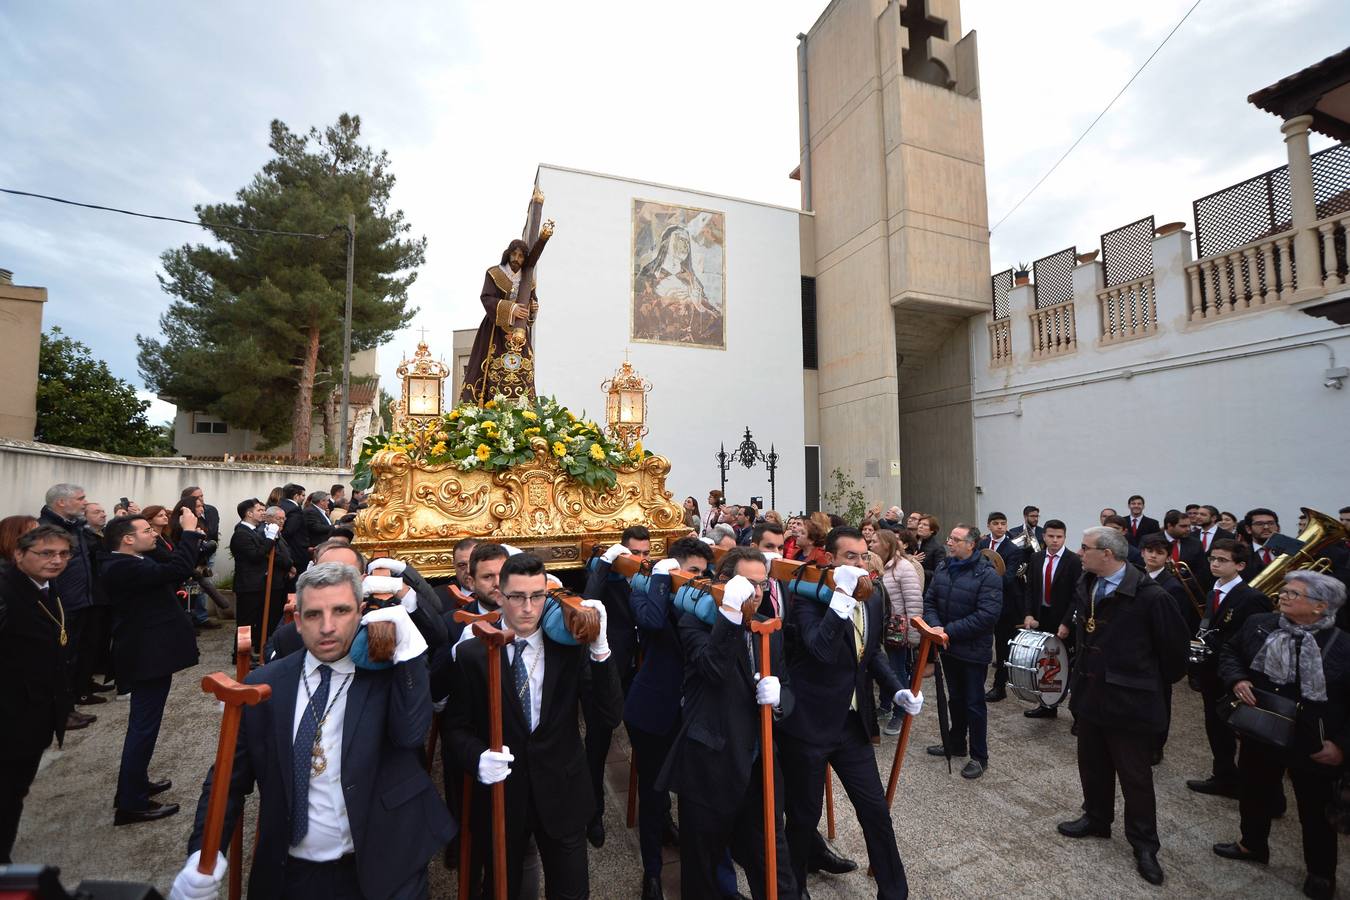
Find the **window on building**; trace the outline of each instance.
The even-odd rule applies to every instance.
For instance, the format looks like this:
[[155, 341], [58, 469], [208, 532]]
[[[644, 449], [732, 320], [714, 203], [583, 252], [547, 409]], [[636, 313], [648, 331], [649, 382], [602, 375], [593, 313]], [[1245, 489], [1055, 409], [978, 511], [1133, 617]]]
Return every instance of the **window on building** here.
[[817, 369], [816, 301], [814, 277], [801, 277], [802, 334], [803, 350], [803, 369]]
[[812, 512], [820, 510], [820, 471], [819, 446], [807, 445], [805, 449], [805, 511]]
[[194, 432], [198, 434], [224, 434], [228, 433], [228, 427], [226, 422], [218, 422], [197, 420], [194, 424]]

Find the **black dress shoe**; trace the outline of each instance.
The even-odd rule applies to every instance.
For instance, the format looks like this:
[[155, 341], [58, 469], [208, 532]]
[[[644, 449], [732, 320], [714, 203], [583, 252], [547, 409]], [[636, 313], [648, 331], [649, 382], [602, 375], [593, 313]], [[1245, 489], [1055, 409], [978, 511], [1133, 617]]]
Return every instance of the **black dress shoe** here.
[[101, 683], [91, 682], [88, 690], [91, 693], [106, 693], [115, 691], [116, 687], [114, 682]]
[[962, 777], [968, 780], [972, 780], [977, 779], [984, 774], [988, 766], [987, 761], [981, 761], [971, 758], [962, 769], [960, 773]]
[[1211, 776], [1205, 779], [1190, 779], [1186, 781], [1186, 785], [1190, 790], [1204, 794], [1222, 796], [1236, 799], [1238, 795], [1238, 787], [1236, 783]]
[[97, 694], [88, 693], [77, 698], [76, 705], [82, 706], [103, 704], [108, 702], [107, 698]]
[[1303, 895], [1316, 900], [1331, 900], [1335, 894], [1335, 880], [1317, 876], [1310, 875], [1306, 877], [1303, 887]]
[[149, 801], [149, 805], [145, 809], [131, 810], [120, 809], [115, 810], [114, 826], [120, 826], [158, 820], [174, 815], [179, 811], [179, 804], [163, 804], [153, 801]]
[[1161, 885], [1164, 880], [1164, 873], [1157, 859], [1156, 853], [1152, 851], [1136, 851], [1135, 855], [1136, 861], [1136, 867], [1141, 877], [1152, 885]]
[[1161, 748], [1152, 752], [1150, 763], [1152, 767], [1160, 764], [1164, 757], [1164, 752]]
[[86, 714], [73, 710], [68, 713], [65, 729], [67, 731], [82, 729], [96, 721], [96, 716]]
[[[927, 746], [926, 752], [930, 755], [941, 757], [946, 756], [947, 754], [942, 744]], [[965, 750], [949, 754], [954, 757], [963, 757], [967, 755]]]
[[664, 900], [664, 894], [661, 880], [658, 875], [650, 875], [644, 877], [642, 893], [642, 900]]
[[1230, 843], [1215, 843], [1212, 848], [1214, 853], [1223, 858], [1240, 861], [1251, 861], [1265, 864], [1269, 863], [1269, 852], [1268, 848], [1263, 852], [1252, 851], [1243, 847], [1237, 842]]
[[1060, 834], [1071, 838], [1082, 838], [1091, 837], [1110, 838], [1111, 829], [1109, 824], [1105, 825], [1095, 822], [1085, 815], [1073, 821], [1059, 823], [1056, 828]]
[[809, 872], [821, 872], [833, 875], [840, 875], [855, 871], [858, 867], [857, 863], [838, 854], [821, 840], [817, 846], [813, 847], [809, 854], [807, 868]]
[[598, 814], [587, 824], [586, 835], [587, 839], [591, 846], [596, 848], [600, 848], [604, 845], [606, 836], [603, 818], [603, 814]]
[[679, 846], [680, 839], [678, 827], [671, 815], [667, 813], [666, 820], [663, 826], [661, 839], [664, 846], [677, 847]]
[[151, 797], [165, 792], [172, 788], [172, 781], [168, 779], [160, 781], [154, 781], [149, 783], [147, 793]]
[[1052, 707], [1040, 706], [1023, 712], [1025, 717], [1034, 719], [1045, 718], [1057, 718], [1057, 709]]
[[986, 692], [985, 697], [986, 702], [997, 702], [1006, 699], [1006, 688], [993, 688]]

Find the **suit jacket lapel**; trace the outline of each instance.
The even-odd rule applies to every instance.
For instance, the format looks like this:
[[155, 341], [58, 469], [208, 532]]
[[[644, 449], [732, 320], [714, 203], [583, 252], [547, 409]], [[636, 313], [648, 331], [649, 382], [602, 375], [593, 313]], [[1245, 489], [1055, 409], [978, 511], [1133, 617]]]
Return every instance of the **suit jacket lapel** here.
[[[353, 675], [348, 690], [343, 724], [342, 747], [342, 759], [351, 759], [351, 746], [360, 724], [361, 719], [367, 705], [366, 701], [372, 686], [371, 682], [373, 677], [358, 668]], [[339, 689], [340, 681], [333, 679], [333, 690]]]
[[[544, 656], [543, 663], [544, 667], [543, 680], [541, 690], [542, 694], [540, 706], [539, 719], [541, 724], [551, 710], [553, 700], [564, 663], [565, 649], [561, 646], [546, 638], [543, 640]], [[581, 650], [589, 659], [589, 651], [583, 646]], [[519, 701], [516, 707], [520, 708]]]
[[281, 752], [282, 776], [288, 811], [293, 801], [293, 783], [292, 779], [294, 751], [293, 743], [296, 700], [300, 690], [299, 680], [303, 672], [305, 653], [301, 651], [285, 658], [280, 664], [284, 667], [280, 677], [272, 682], [273, 692], [270, 702], [273, 716], [276, 744]]

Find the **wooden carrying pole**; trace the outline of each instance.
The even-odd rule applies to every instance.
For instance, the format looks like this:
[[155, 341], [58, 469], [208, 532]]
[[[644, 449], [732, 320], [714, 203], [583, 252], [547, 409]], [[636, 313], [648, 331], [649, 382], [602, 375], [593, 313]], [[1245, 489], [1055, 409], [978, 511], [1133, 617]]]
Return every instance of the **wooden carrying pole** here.
[[[240, 900], [242, 893], [242, 874], [243, 816], [241, 815], [235, 826], [230, 842], [228, 877], [228, 900]], [[242, 684], [245, 680], [251, 668], [251, 627], [244, 625], [236, 629], [236, 680]]]
[[264, 605], [258, 645], [260, 654], [264, 651], [266, 644], [270, 614], [271, 592], [273, 580], [275, 557], [275, 543], [269, 552], [265, 583]]
[[[818, 584], [822, 582], [832, 590], [836, 588], [832, 569], [798, 561], [779, 559], [774, 559], [770, 566], [770, 577], [785, 582], [796, 580]], [[861, 602], [870, 598], [874, 588], [869, 577], [860, 577], [853, 592], [853, 597]]]
[[[474, 779], [470, 773], [466, 771], [463, 776], [463, 785], [460, 824], [459, 873], [459, 897], [466, 898], [470, 897], [470, 891], [472, 840], [471, 817]], [[494, 624], [500, 617], [500, 611], [494, 611], [476, 615], [461, 607], [452, 614], [455, 621], [471, 628], [473, 623], [480, 621]], [[450, 591], [463, 608], [473, 602], [452, 585]]]
[[[503, 720], [500, 649], [515, 637], [511, 631], [497, 628], [479, 620], [472, 625], [474, 636], [485, 644], [489, 717], [489, 748], [501, 752]], [[498, 900], [507, 900], [507, 874], [506, 870], [504, 780], [491, 785], [493, 845], [492, 852], [494, 897]]]
[[836, 826], [834, 804], [834, 797], [831, 766], [827, 763], [825, 783], [825, 802], [827, 825], [827, 838], [832, 841], [836, 839]]
[[[765, 893], [767, 900], [776, 900], [778, 883], [776, 860], [776, 816], [774, 790], [774, 757], [772, 709], [762, 704], [759, 708], [761, 732], [761, 763], [763, 778], [763, 790]], [[750, 630], [759, 637], [761, 676], [766, 677], [771, 676], [771, 634], [781, 628], [781, 618], [750, 620]]]
[[209, 875], [213, 873], [221, 845], [235, 751], [244, 705], [255, 705], [270, 698], [272, 688], [267, 684], [243, 685], [220, 672], [203, 677], [202, 686], [204, 692], [213, 695], [224, 704], [211, 792], [209, 798], [199, 857], [198, 873]]
[[[921, 631], [921, 638], [918, 656], [910, 687], [911, 692], [916, 694], [920, 692], [925, 669], [932, 646], [937, 644], [944, 649], [948, 643], [948, 638], [945, 632], [938, 632], [916, 615], [910, 619], [911, 626]], [[897, 744], [892, 768], [890, 773], [886, 795], [886, 801], [888, 809], [892, 806], [913, 722], [913, 716], [906, 715]]]

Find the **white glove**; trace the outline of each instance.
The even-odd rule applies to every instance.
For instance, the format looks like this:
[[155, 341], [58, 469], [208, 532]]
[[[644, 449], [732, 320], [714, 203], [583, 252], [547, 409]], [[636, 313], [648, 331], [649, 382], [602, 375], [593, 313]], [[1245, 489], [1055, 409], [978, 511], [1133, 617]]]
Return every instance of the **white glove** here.
[[546, 582], [547, 588], [551, 590], [554, 589], [562, 588], [563, 584], [560, 579], [553, 575], [546, 573]]
[[508, 552], [508, 556], [512, 556], [517, 555], [523, 552], [520, 548], [504, 543], [499, 545]]
[[485, 785], [490, 785], [505, 780], [511, 773], [510, 763], [514, 761], [514, 756], [510, 753], [509, 746], [503, 745], [501, 751], [484, 750], [480, 756], [478, 766], [478, 780]]
[[225, 878], [227, 870], [227, 862], [225, 857], [218, 853], [215, 869], [211, 875], [201, 874], [198, 870], [200, 851], [194, 851], [188, 858], [187, 863], [174, 879], [169, 900], [215, 900], [218, 896], [220, 887]]
[[367, 568], [368, 573], [381, 568], [388, 569], [391, 575], [396, 576], [402, 576], [407, 565], [404, 561], [392, 558], [382, 557], [369, 562]]
[[599, 632], [597, 638], [589, 646], [589, 651], [592, 659], [598, 662], [606, 660], [611, 652], [607, 640], [607, 611], [602, 601], [598, 599], [586, 599], [581, 602], [581, 606], [597, 610], [600, 618]]
[[630, 555], [630, 551], [621, 543], [617, 543], [610, 546], [605, 552], [601, 558], [607, 564], [612, 565], [617, 557], [623, 555]]
[[394, 622], [396, 632], [396, 643], [393, 661], [396, 665], [416, 658], [428, 650], [427, 643], [410, 618], [407, 610], [402, 606], [391, 606], [372, 611], [364, 615], [361, 620], [362, 624], [384, 621]]
[[754, 595], [754, 586], [747, 578], [738, 575], [729, 580], [724, 587], [723, 601], [718, 610], [730, 621], [734, 624], [739, 625], [743, 623], [742, 604]]
[[661, 560], [654, 564], [653, 569], [653, 574], [660, 574], [669, 576], [670, 573], [680, 568], [679, 562], [674, 557]]
[[867, 576], [866, 570], [855, 566], [841, 566], [831, 570], [836, 589], [852, 596], [859, 580]]
[[902, 689], [895, 694], [893, 701], [894, 705], [902, 706], [910, 716], [917, 716], [922, 709], [924, 701], [922, 693], [915, 694], [909, 689]]
[[701, 536], [699, 540], [710, 546], [715, 546], [714, 540], [710, 537], [706, 536]]
[[783, 557], [782, 555], [776, 552], [770, 551], [766, 551], [762, 554], [771, 567], [772, 562]]
[[762, 677], [756, 672], [756, 700], [759, 705], [777, 708], [780, 704], [781, 692], [781, 685], [777, 676]]
[[401, 578], [393, 576], [384, 576], [366, 575], [362, 581], [363, 596], [369, 597], [375, 594], [387, 594], [396, 595], [404, 589], [405, 585]]
[[859, 601], [840, 590], [835, 590], [829, 605], [830, 610], [836, 614], [842, 619], [846, 620], [850, 620]]
[[280, 531], [280, 527], [274, 523], [266, 523], [263, 527], [264, 536], [268, 539], [275, 539]]

